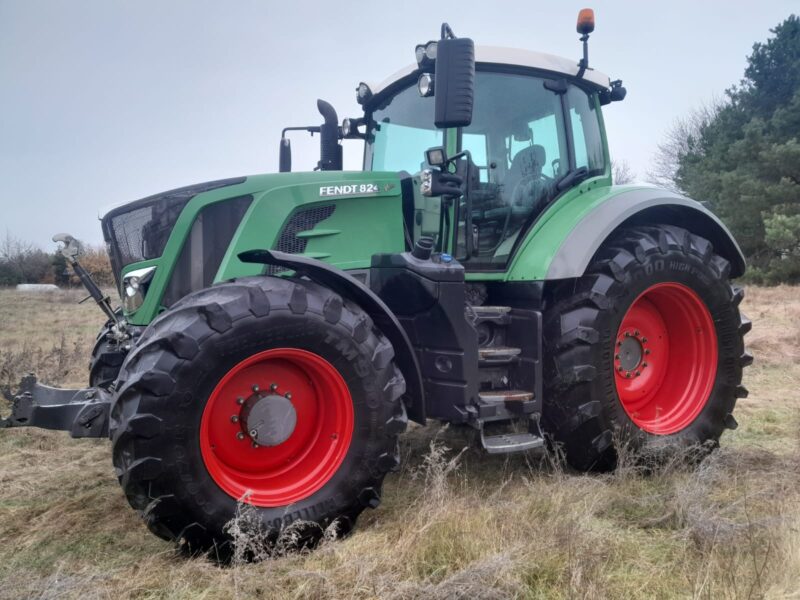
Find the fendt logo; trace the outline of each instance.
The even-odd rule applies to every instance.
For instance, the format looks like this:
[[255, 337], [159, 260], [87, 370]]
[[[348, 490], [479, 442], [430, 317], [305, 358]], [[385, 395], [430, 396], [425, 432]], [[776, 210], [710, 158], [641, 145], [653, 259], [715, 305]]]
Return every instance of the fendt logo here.
[[321, 186], [319, 190], [319, 195], [327, 197], [334, 196], [347, 196], [369, 194], [380, 192], [380, 188], [377, 184], [371, 183], [364, 184], [349, 184], [339, 185]]

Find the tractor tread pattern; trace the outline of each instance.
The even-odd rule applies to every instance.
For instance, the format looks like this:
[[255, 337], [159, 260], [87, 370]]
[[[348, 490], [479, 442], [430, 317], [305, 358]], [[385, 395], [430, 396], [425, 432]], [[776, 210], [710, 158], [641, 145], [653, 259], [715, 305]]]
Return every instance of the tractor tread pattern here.
[[[603, 329], [604, 320], [630, 282], [632, 270], [641, 269], [648, 261], [682, 255], [701, 264], [719, 280], [727, 297], [726, 310], [735, 312], [736, 326], [720, 332], [720, 343], [734, 344], [740, 357], [729, 369], [736, 374], [721, 383], [729, 397], [731, 411], [736, 398], [746, 397], [747, 391], [741, 384], [741, 368], [752, 363], [752, 356], [745, 351], [742, 338], [751, 328], [751, 322], [739, 313], [738, 307], [744, 295], [743, 288], [729, 284], [730, 263], [715, 253], [709, 241], [682, 228], [671, 225], [646, 225], [623, 229], [601, 247], [582, 278], [556, 283], [548, 290], [544, 317], [545, 369], [545, 405], [543, 415], [543, 425], [555, 442], [563, 444], [568, 463], [581, 470], [608, 470], [616, 465], [616, 454], [613, 443], [617, 428], [591, 390], [605, 384], [606, 396], [613, 393], [598, 372], [592, 347], [605, 342], [611, 334]], [[716, 442], [724, 427], [729, 427], [735, 422], [726, 410], [717, 423], [704, 426], [704, 435]]]
[[[190, 294], [154, 320], [140, 338], [140, 343], [128, 355], [120, 373], [117, 399], [112, 407], [110, 433], [115, 471], [129, 502], [156, 536], [175, 542], [188, 553], [209, 552], [223, 560], [230, 555], [230, 542], [224, 535], [210, 531], [185, 511], [166, 478], [160, 475], [167, 469], [159, 456], [168, 442], [161, 419], [150, 412], [151, 408], [166, 401], [180, 401], [175, 396], [177, 372], [195, 358], [206, 341], [228, 331], [244, 318], [249, 323], [278, 313], [304, 315], [335, 326], [362, 345], [374, 368], [376, 393], [388, 406], [383, 410], [392, 416], [380, 424], [370, 443], [374, 458], [360, 489], [353, 492], [352, 502], [339, 511], [341, 530], [346, 531], [365, 507], [375, 507], [379, 504], [383, 478], [399, 464], [397, 436], [407, 428], [408, 420], [402, 400], [406, 382], [395, 364], [392, 345], [359, 307], [326, 288], [310, 281], [270, 277], [252, 277], [225, 282]], [[334, 519], [325, 517], [323, 526]], [[197, 364], [201, 369], [212, 365]]]

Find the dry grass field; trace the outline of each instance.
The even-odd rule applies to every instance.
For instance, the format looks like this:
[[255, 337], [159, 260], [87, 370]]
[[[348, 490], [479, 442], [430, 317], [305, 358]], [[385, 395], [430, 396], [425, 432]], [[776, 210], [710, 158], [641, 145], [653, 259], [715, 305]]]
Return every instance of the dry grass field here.
[[[220, 568], [202, 559], [186, 559], [148, 532], [124, 499], [113, 474], [107, 442], [71, 440], [66, 434], [29, 430], [0, 431], [0, 598], [611, 598], [800, 598], [800, 292], [799, 288], [749, 289], [743, 309], [755, 323], [747, 341], [757, 360], [745, 377], [751, 396], [740, 401], [736, 414], [740, 427], [724, 435], [721, 448], [695, 470], [672, 465], [652, 474], [628, 466], [605, 476], [575, 474], [552, 458], [490, 457], [469, 446], [469, 434], [432, 425], [412, 429], [403, 439], [404, 467], [386, 480], [383, 505], [362, 515], [355, 533], [345, 540], [327, 540], [315, 552], [278, 556], [260, 563]], [[91, 302], [76, 306], [80, 294], [26, 295], [0, 289], [0, 385], [12, 383], [29, 369], [51, 384], [84, 385], [90, 348], [104, 318]]]

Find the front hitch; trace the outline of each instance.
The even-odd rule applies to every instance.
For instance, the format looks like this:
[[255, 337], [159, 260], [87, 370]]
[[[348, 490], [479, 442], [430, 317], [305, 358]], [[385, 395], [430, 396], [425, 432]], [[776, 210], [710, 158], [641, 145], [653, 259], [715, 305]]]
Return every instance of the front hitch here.
[[46, 429], [68, 431], [73, 438], [108, 437], [109, 412], [111, 401], [111, 393], [97, 388], [73, 389], [60, 389], [38, 383], [34, 375], [30, 374], [22, 378], [16, 392], [12, 393], [10, 389], [4, 389], [3, 393], [12, 405], [12, 414], [7, 418], [0, 418], [0, 428], [21, 427], [37, 427]]

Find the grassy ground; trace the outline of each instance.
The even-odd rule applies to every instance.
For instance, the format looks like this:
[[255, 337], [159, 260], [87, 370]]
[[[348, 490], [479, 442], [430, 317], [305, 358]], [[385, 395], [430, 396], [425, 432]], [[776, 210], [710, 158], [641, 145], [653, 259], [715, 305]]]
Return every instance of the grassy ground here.
[[[222, 569], [200, 559], [188, 560], [175, 555], [170, 545], [151, 536], [124, 500], [113, 474], [107, 442], [70, 440], [65, 434], [23, 430], [0, 431], [0, 598], [79, 598], [674, 598], [800, 598], [800, 347], [800, 292], [797, 288], [749, 289], [744, 309], [755, 325], [747, 341], [757, 360], [745, 376], [751, 397], [740, 401], [736, 414], [741, 427], [724, 435], [721, 449], [694, 471], [675, 466], [647, 476], [627, 467], [609, 476], [587, 476], [571, 472], [554, 461], [519, 457], [490, 457], [470, 447], [467, 434], [432, 426], [415, 428], [403, 439], [404, 467], [387, 479], [383, 505], [361, 517], [355, 534], [346, 539], [325, 542], [317, 551]], [[91, 303], [75, 306], [76, 294], [28, 295], [0, 289], [0, 385], [10, 383], [28, 370], [35, 370], [50, 384], [83, 385], [92, 341], [104, 318]]]

